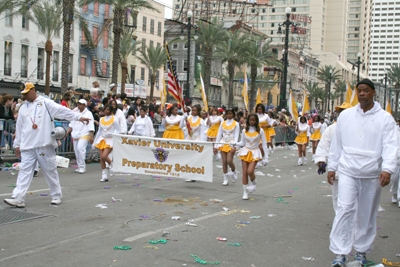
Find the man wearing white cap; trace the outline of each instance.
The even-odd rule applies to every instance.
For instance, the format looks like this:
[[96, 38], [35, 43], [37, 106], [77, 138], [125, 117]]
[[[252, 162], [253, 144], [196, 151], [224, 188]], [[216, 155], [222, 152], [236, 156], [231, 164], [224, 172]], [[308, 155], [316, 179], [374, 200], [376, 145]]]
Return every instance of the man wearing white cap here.
[[93, 140], [94, 126], [94, 119], [92, 113], [86, 108], [87, 104], [87, 101], [81, 98], [78, 102], [78, 112], [85, 118], [89, 119], [91, 121], [87, 124], [83, 123], [79, 120], [75, 121], [72, 121], [69, 125], [68, 133], [71, 132], [71, 137], [73, 138], [74, 150], [77, 162], [78, 168], [75, 172], [82, 174], [86, 172], [85, 156], [86, 152], [87, 143], [93, 144], [94, 138]]
[[56, 117], [60, 119], [73, 120], [77, 120], [88, 123], [90, 119], [82, 117], [82, 115], [60, 105], [51, 100], [36, 94], [35, 88], [32, 83], [26, 83], [22, 93], [26, 101], [26, 103], [20, 107], [16, 128], [16, 137], [14, 143], [15, 155], [21, 158], [20, 170], [18, 176], [16, 186], [12, 194], [12, 198], [3, 200], [7, 204], [21, 208], [25, 207], [25, 197], [33, 177], [34, 170], [37, 160], [42, 168], [43, 173], [50, 188], [50, 194], [52, 198], [51, 204], [57, 205], [61, 203], [62, 193], [57, 170], [55, 149], [57, 146], [57, 142], [55, 138], [51, 136], [54, 125], [53, 118]]
[[109, 90], [113, 92], [113, 94], [116, 94], [117, 88], [116, 84], [114, 83], [112, 83], [111, 85], [110, 83]]

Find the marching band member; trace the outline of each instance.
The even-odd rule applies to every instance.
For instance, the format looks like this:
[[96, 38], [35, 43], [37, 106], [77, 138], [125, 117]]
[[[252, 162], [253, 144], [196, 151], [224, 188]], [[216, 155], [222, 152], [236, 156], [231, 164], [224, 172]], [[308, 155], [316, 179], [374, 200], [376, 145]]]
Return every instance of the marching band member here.
[[71, 136], [73, 140], [74, 150], [78, 167], [78, 169], [74, 171], [82, 174], [86, 172], [86, 165], [85, 160], [87, 143], [93, 144], [94, 140], [93, 141], [94, 125], [94, 119], [92, 114], [87, 108], [87, 101], [83, 99], [80, 99], [77, 105], [78, 111], [84, 118], [88, 118], [91, 122], [87, 125], [79, 121], [72, 121], [69, 125], [70, 128], [68, 129], [67, 134], [71, 131]]
[[[254, 171], [256, 166], [256, 162], [263, 160], [262, 154], [259, 146], [260, 140], [265, 152], [268, 150], [265, 135], [263, 130], [259, 126], [258, 116], [255, 114], [251, 114], [247, 117], [246, 128], [247, 129], [243, 129], [241, 142], [237, 143], [237, 147], [243, 146], [242, 147], [239, 152], [239, 157], [242, 161], [242, 168], [243, 174], [242, 178], [243, 186], [244, 193], [242, 198], [247, 201], [248, 197], [248, 192], [255, 192], [256, 188], [256, 179]], [[266, 165], [268, 162], [268, 154], [266, 157]], [[248, 176], [251, 181], [249, 186]]]
[[50, 188], [50, 194], [52, 198], [51, 204], [57, 205], [61, 203], [62, 193], [57, 170], [55, 147], [57, 147], [57, 142], [55, 138], [50, 135], [54, 127], [54, 123], [53, 118], [55, 117], [72, 121], [77, 120], [88, 123], [90, 119], [82, 117], [82, 115], [60, 105], [44, 97], [37, 95], [33, 83], [26, 83], [24, 89], [21, 93], [27, 102], [20, 107], [16, 127], [16, 137], [14, 141], [15, 155], [21, 159], [20, 169], [15, 188], [10, 199], [6, 199], [3, 201], [9, 205], [21, 208], [25, 208], [25, 197], [33, 178], [34, 171], [37, 161], [41, 167], [46, 180]]
[[102, 177], [100, 182], [108, 182], [108, 177], [106, 167], [106, 163], [108, 163], [110, 176], [114, 176], [113, 164], [112, 166], [112, 161], [109, 156], [113, 149], [113, 139], [111, 134], [116, 133], [120, 133], [120, 126], [115, 116], [114, 115], [115, 111], [116, 111], [112, 105], [105, 106], [104, 112], [105, 116], [100, 119], [99, 127], [94, 144], [94, 146], [98, 148], [100, 153], [100, 162], [102, 170]]
[[203, 119], [198, 115], [200, 115], [201, 107], [200, 105], [194, 105], [192, 108], [191, 115], [190, 115], [188, 120], [190, 124], [190, 126], [192, 130], [192, 136], [188, 135], [186, 139], [188, 140], [207, 141], [206, 132], [206, 124]]
[[185, 127], [185, 119], [187, 118], [187, 114], [186, 113], [182, 115], [183, 116], [178, 115], [178, 107], [175, 105], [169, 104], [167, 108], [167, 114], [163, 114], [162, 126], [167, 128], [166, 129], [163, 135], [163, 138], [170, 139], [185, 139], [183, 130]]
[[224, 120], [220, 115], [219, 111], [217, 108], [213, 108], [211, 112], [212, 116], [209, 117], [208, 124], [210, 127], [207, 132], [207, 135], [208, 141], [213, 142], [215, 142], [218, 132], [220, 125]]
[[[228, 144], [237, 143], [239, 135], [240, 129], [240, 125], [233, 119], [235, 116], [235, 112], [231, 109], [227, 109], [225, 114], [226, 120], [220, 125], [217, 136], [216, 143], [214, 149], [214, 154], [216, 155], [219, 149], [220, 150], [222, 158], [224, 178], [223, 184], [224, 186], [228, 185], [228, 175], [232, 176], [232, 182], [236, 182], [237, 178], [237, 173], [233, 159], [237, 147], [232, 147]], [[231, 170], [232, 171], [228, 172], [228, 164]]]
[[298, 165], [302, 165], [307, 163], [306, 154], [306, 147], [307, 147], [309, 143], [310, 129], [309, 125], [308, 125], [306, 117], [302, 116], [299, 122], [296, 126], [295, 132], [297, 135], [296, 139], [295, 137], [295, 142], [298, 146], [299, 157], [298, 164]]
[[274, 119], [273, 114], [272, 112], [269, 112], [269, 117], [271, 118], [272, 122], [271, 127], [267, 128], [269, 132], [270, 140], [272, 142], [268, 142], [267, 145], [269, 148], [270, 146], [270, 150], [269, 150], [271, 154], [275, 152], [274, 151], [273, 140], [276, 135], [276, 134], [275, 130], [273, 126], [275, 125], [278, 126], [279, 124], [279, 122]]
[[150, 118], [150, 117], [146, 115], [147, 113], [148, 108], [147, 106], [143, 106], [140, 111], [140, 116], [137, 117], [131, 128], [128, 133], [128, 134], [132, 135], [133, 134], [137, 136], [141, 136], [154, 137], [155, 135], [154, 126], [153, 128], [153, 123]]
[[310, 139], [312, 142], [312, 150], [313, 152], [312, 161], [314, 161], [314, 155], [315, 155], [318, 144], [321, 138], [321, 132], [320, 132], [322, 125], [320, 122], [320, 118], [317, 114], [313, 119], [313, 123], [311, 125], [311, 133]]
[[[259, 125], [263, 130], [267, 143], [271, 143], [271, 139], [269, 133], [269, 128], [272, 126], [273, 122], [271, 118], [266, 114], [265, 113], [265, 107], [263, 104], [259, 103], [256, 107], [256, 111], [258, 116], [259, 121]], [[261, 144], [260, 145], [261, 152], [263, 156], [263, 161], [259, 161], [258, 164], [260, 166], [265, 165], [268, 161], [268, 150], [266, 151], [265, 152]]]

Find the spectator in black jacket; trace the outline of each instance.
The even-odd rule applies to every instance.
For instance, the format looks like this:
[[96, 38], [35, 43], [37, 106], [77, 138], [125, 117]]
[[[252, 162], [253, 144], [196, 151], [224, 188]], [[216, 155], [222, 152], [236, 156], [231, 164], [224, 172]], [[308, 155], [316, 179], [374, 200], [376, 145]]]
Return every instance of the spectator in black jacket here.
[[0, 119], [10, 120], [14, 120], [15, 119], [13, 109], [14, 111], [15, 107], [14, 98], [10, 95], [8, 94], [0, 97]]

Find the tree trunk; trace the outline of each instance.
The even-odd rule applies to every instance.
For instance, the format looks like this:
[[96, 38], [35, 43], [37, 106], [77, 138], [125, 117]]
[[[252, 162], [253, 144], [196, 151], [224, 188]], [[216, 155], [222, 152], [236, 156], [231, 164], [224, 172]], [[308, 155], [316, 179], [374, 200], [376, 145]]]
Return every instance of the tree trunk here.
[[329, 105], [330, 106], [328, 101], [329, 97], [329, 88], [328, 86], [330, 85], [326, 84], [325, 85], [325, 92], [324, 107], [323, 111], [324, 113], [328, 111], [326, 110], [329, 109]]
[[206, 95], [208, 96], [210, 92], [210, 86], [211, 70], [212, 53], [213, 54], [212, 48], [205, 47], [204, 58], [204, 87]]
[[120, 42], [123, 24], [124, 12], [124, 10], [114, 9], [113, 14], [114, 12], [113, 23], [113, 29], [114, 35], [113, 44], [112, 75], [112, 83], [117, 83], [118, 77], [118, 71], [120, 55]]
[[233, 104], [234, 96], [233, 88], [234, 70], [234, 62], [232, 61], [228, 61], [228, 72], [229, 78], [228, 95], [228, 106], [229, 108], [233, 108]]
[[249, 111], [250, 113], [253, 111], [254, 105], [254, 96], [257, 89], [256, 82], [257, 70], [257, 66], [255, 65], [251, 65], [251, 86], [249, 98]]
[[122, 62], [121, 65], [122, 72], [121, 85], [121, 94], [124, 93], [125, 93], [125, 88], [127, 73], [127, 62]]
[[68, 72], [69, 60], [70, 41], [71, 33], [71, 27], [73, 23], [74, 10], [75, 0], [63, 0], [63, 20], [64, 24], [63, 31], [63, 39], [62, 62], [61, 85], [61, 94], [64, 95], [68, 88], [68, 80], [69, 70]]
[[150, 102], [153, 98], [154, 92], [155, 83], [156, 79], [156, 71], [155, 73], [153, 72], [150, 79], [151, 79], [150, 82], [151, 87], [150, 92]]
[[53, 47], [52, 42], [49, 40], [48, 39], [45, 45], [46, 57], [46, 74], [45, 89], [45, 93], [48, 97], [49, 96], [50, 90], [50, 65], [52, 53]]
[[397, 117], [398, 108], [399, 98], [399, 92], [396, 92], [396, 99], [395, 108], [395, 112], [394, 112]]

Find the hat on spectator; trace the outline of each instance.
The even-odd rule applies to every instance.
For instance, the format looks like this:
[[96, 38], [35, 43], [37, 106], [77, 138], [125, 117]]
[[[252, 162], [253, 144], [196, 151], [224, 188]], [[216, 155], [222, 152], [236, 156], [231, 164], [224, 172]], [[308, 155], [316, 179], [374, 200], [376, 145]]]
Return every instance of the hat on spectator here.
[[81, 99], [77, 102], [80, 104], [84, 104], [86, 106], [87, 105], [87, 101], [85, 99]]

